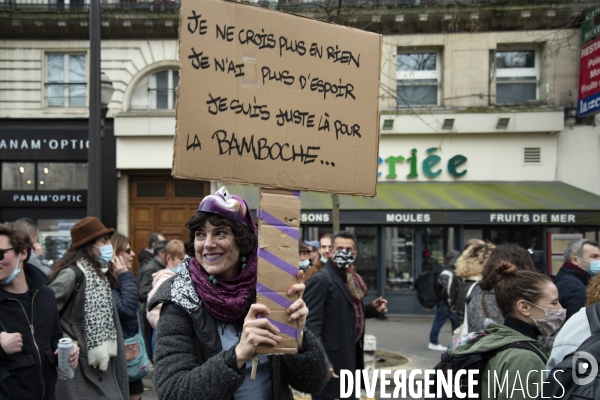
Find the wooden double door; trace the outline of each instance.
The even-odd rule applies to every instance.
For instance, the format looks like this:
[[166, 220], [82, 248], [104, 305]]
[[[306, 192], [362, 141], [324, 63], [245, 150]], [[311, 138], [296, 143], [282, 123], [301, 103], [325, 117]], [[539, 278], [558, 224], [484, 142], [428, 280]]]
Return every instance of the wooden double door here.
[[139, 267], [137, 254], [148, 246], [148, 237], [155, 232], [161, 233], [167, 240], [178, 239], [186, 242], [187, 232], [185, 226], [186, 221], [195, 213], [198, 206], [203, 197], [209, 194], [210, 186], [209, 182], [174, 179], [168, 175], [151, 175], [131, 175], [129, 180], [130, 208], [129, 217], [130, 225], [129, 229], [131, 242], [136, 255], [133, 267], [135, 273]]

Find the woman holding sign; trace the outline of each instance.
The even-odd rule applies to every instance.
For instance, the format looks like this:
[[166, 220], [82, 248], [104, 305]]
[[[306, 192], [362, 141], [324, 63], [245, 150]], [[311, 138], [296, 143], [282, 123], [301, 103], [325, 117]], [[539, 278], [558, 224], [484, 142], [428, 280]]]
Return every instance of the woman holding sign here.
[[246, 204], [240, 197], [230, 195], [223, 186], [215, 195], [204, 197], [196, 213], [187, 223], [189, 239], [185, 246], [187, 254], [179, 275], [163, 283], [148, 305], [149, 310], [162, 302], [162, 313], [156, 330], [155, 353], [155, 382], [159, 399], [195, 399], [199, 398], [222, 399], [293, 399], [290, 386], [303, 392], [318, 393], [329, 379], [326, 356], [318, 339], [304, 328], [308, 310], [301, 298], [304, 291], [301, 271], [298, 275], [298, 283], [288, 289], [288, 295], [299, 294], [300, 298], [287, 309], [290, 321], [298, 321], [299, 353], [273, 356], [260, 356], [255, 379], [250, 379], [252, 362], [258, 344], [277, 345], [282, 339], [282, 331], [266, 317], [272, 312], [263, 304], [255, 304], [256, 296], [258, 252], [257, 230]]

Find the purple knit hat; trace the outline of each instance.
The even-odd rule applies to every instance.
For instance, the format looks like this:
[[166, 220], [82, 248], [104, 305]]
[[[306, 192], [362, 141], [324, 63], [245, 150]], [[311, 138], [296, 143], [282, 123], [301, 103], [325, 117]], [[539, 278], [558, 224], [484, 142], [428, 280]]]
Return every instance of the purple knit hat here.
[[235, 195], [231, 195], [225, 186], [223, 186], [213, 195], [206, 196], [199, 205], [197, 211], [207, 212], [219, 215], [231, 220], [238, 222], [246, 226], [252, 226], [252, 220], [247, 206], [244, 200], [240, 197]]

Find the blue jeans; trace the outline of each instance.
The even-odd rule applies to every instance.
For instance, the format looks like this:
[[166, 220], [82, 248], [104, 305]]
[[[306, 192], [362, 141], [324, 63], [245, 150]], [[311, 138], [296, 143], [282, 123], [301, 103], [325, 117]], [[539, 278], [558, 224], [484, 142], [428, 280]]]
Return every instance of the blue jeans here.
[[442, 327], [446, 323], [447, 319], [450, 319], [452, 323], [452, 330], [456, 329], [456, 323], [455, 314], [450, 311], [448, 304], [444, 301], [439, 303], [437, 307], [436, 314], [431, 330], [430, 335], [430, 343], [435, 345], [439, 344], [438, 337]]

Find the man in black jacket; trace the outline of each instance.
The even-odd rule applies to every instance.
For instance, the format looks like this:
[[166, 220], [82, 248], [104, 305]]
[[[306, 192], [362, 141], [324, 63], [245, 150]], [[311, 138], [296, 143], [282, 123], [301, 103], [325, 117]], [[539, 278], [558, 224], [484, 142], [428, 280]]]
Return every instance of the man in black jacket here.
[[[332, 238], [333, 258], [329, 259], [323, 268], [307, 281], [303, 298], [310, 311], [307, 317], [306, 327], [320, 338], [327, 353], [330, 363], [330, 375], [331, 379], [323, 391], [311, 397], [315, 399], [333, 399], [340, 398], [340, 385], [339, 374], [341, 369], [348, 369], [354, 374], [355, 370], [364, 368], [363, 347], [365, 319], [379, 316], [387, 311], [387, 301], [380, 297], [365, 307], [362, 300], [367, 295], [367, 289], [359, 275], [355, 272], [353, 263], [357, 255], [355, 234], [348, 231], [341, 231], [334, 234]], [[361, 393], [354, 393], [352, 398], [359, 398]]]
[[[138, 274], [146, 263], [154, 257], [154, 247], [157, 242], [161, 241], [165, 241], [165, 238], [159, 233], [155, 232], [150, 235], [148, 239], [148, 247], [141, 250], [138, 254], [138, 259], [140, 266], [138, 270]], [[135, 278], [138, 278], [137, 274]]]
[[553, 280], [558, 290], [560, 303], [567, 311], [566, 318], [568, 319], [585, 305], [586, 297], [586, 288], [591, 278], [600, 272], [596, 268], [592, 268], [592, 262], [596, 261], [600, 261], [600, 249], [597, 242], [586, 239], [576, 239], [568, 244], [564, 251], [564, 255], [565, 261], [556, 275]]
[[[56, 359], [58, 341], [62, 336], [54, 292], [46, 286], [47, 279], [44, 273], [27, 263], [32, 246], [29, 236], [12, 225], [0, 225], [0, 324], [2, 332], [0, 334], [0, 365], [11, 373], [2, 384], [7, 390], [10, 399], [55, 399], [54, 390], [57, 378]], [[76, 367], [79, 355], [79, 346], [75, 342], [70, 357], [71, 366]]]

